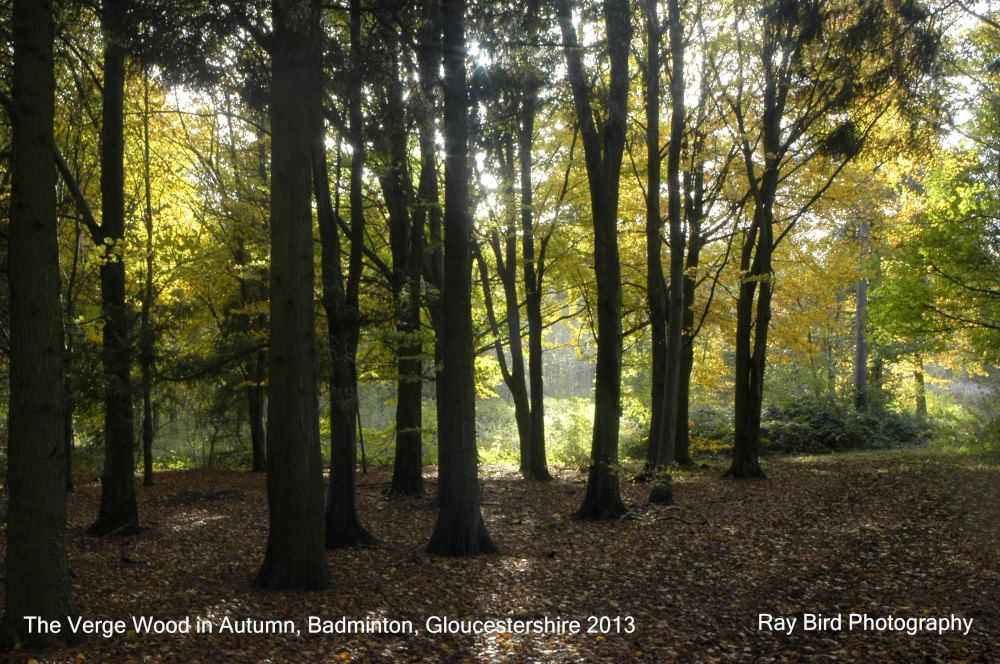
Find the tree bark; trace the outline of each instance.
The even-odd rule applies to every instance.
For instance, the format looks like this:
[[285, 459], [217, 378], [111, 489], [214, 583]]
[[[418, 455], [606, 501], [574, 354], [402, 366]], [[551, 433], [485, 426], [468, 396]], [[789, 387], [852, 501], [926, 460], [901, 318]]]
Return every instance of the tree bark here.
[[143, 409], [142, 428], [142, 441], [144, 466], [143, 481], [144, 486], [153, 486], [153, 455], [152, 448], [154, 437], [152, 395], [153, 371], [155, 359], [155, 339], [152, 323], [152, 307], [155, 296], [153, 280], [155, 251], [154, 246], [154, 225], [151, 186], [150, 110], [149, 95], [149, 74], [146, 70], [143, 81], [143, 179], [145, 208], [143, 218], [145, 234], [145, 268], [140, 317], [140, 347], [139, 352]]
[[666, 357], [667, 289], [662, 263], [662, 244], [663, 222], [661, 215], [660, 189], [662, 183], [661, 170], [660, 123], [660, 61], [661, 31], [657, 0], [649, 0], [645, 8], [647, 43], [645, 85], [647, 166], [647, 186], [646, 199], [647, 303], [651, 333], [651, 367], [650, 422], [647, 441], [647, 456], [644, 478], [648, 478], [657, 465], [663, 422], [664, 391], [666, 378]]
[[626, 135], [628, 91], [629, 82], [628, 59], [632, 33], [629, 0], [603, 0], [603, 13], [606, 29], [609, 66], [609, 96], [603, 111], [607, 115], [600, 132], [596, 127], [592, 106], [593, 92], [588, 86], [569, 0], [559, 0], [557, 10], [567, 63], [567, 77], [571, 87], [580, 131], [584, 145], [594, 232], [594, 256], [597, 293], [597, 353], [595, 383], [595, 412], [590, 465], [586, 495], [576, 514], [577, 518], [598, 519], [616, 518], [626, 512], [620, 496], [618, 460], [619, 428], [621, 413], [622, 334], [621, 319], [622, 311], [621, 271], [617, 235], [621, 167]]
[[[681, 468], [691, 468], [695, 466], [690, 454], [690, 386], [694, 359], [695, 317], [693, 308], [697, 284], [695, 274], [700, 262], [700, 255], [704, 240], [702, 236], [702, 222], [704, 218], [704, 167], [701, 159], [697, 159], [693, 172], [684, 177], [687, 194], [687, 222], [688, 232], [683, 291], [683, 334], [679, 365], [679, 371], [674, 460]], [[696, 141], [695, 150], [700, 151], [700, 141]]]
[[915, 398], [916, 404], [915, 411], [916, 417], [920, 422], [925, 422], [928, 417], [924, 370], [922, 358], [918, 353], [915, 359], [914, 377], [916, 389], [916, 394]]
[[352, 148], [349, 194], [350, 216], [350, 250], [346, 283], [342, 273], [340, 239], [330, 195], [325, 153], [325, 129], [320, 116], [314, 139], [313, 164], [322, 247], [322, 263], [323, 303], [327, 313], [328, 333], [331, 357], [330, 399], [331, 463], [327, 500], [325, 541], [327, 549], [357, 546], [373, 546], [378, 542], [362, 526], [357, 515], [355, 481], [357, 454], [358, 397], [356, 356], [360, 335], [359, 293], [365, 233], [364, 203], [362, 187], [366, 154], [362, 134], [361, 89], [362, 71], [361, 12], [359, 0], [350, 0], [350, 20], [352, 79], [348, 105], [349, 129]]
[[322, 123], [321, 37], [319, 0], [273, 0], [274, 40], [270, 107], [272, 140], [270, 327], [270, 396], [268, 404], [267, 485], [270, 525], [266, 553], [255, 583], [264, 588], [322, 590], [329, 585], [329, 570], [324, 541], [323, 467], [320, 446], [317, 392], [312, 211], [311, 200], [311, 160], [316, 128]]
[[[48, 646], [57, 641], [77, 641], [77, 636], [70, 632], [69, 620], [79, 615], [73, 601], [66, 557], [65, 456], [63, 408], [64, 364], [60, 293], [60, 270], [55, 186], [56, 174], [52, 159], [55, 82], [53, 67], [53, 18], [51, 0], [16, 0], [13, 9], [14, 66], [13, 71], [13, 157], [8, 259], [10, 298], [10, 396], [8, 416], [8, 501], [6, 571], [3, 618], [0, 622], [0, 649], [22, 644], [32, 648]], [[60, 625], [59, 633], [29, 628], [28, 616], [37, 616]]]
[[408, 149], [402, 83], [402, 72], [399, 67], [398, 40], [395, 32], [390, 30], [387, 38], [392, 61], [393, 77], [387, 84], [387, 102], [385, 123], [389, 134], [388, 150], [390, 161], [389, 173], [380, 179], [388, 210], [389, 232], [392, 257], [392, 285], [396, 326], [397, 387], [396, 426], [396, 451], [393, 476], [389, 496], [415, 496], [423, 494], [422, 460], [422, 436], [423, 432], [422, 399], [423, 343], [421, 325], [423, 242], [423, 217], [412, 213], [413, 191], [408, 163]]
[[673, 502], [672, 478], [667, 469], [673, 465], [677, 427], [681, 349], [683, 341], [685, 246], [682, 218], [682, 195], [680, 185], [680, 161], [686, 114], [685, 104], [683, 28], [678, 0], [667, 0], [671, 57], [671, 131], [667, 163], [668, 195], [668, 220], [670, 236], [670, 270], [669, 305], [663, 411], [663, 423], [654, 477], [654, 486], [648, 499], [654, 503], [669, 504]]
[[[523, 471], [527, 479], [538, 480], [552, 480], [547, 465], [545, 442], [543, 362], [542, 347], [543, 321], [541, 310], [542, 284], [544, 269], [540, 255], [536, 258], [532, 174], [532, 149], [535, 119], [537, 111], [538, 85], [533, 82], [525, 90], [522, 102], [522, 119], [519, 129], [519, 152], [523, 275], [525, 286], [525, 306], [528, 331], [528, 370], [530, 421], [530, 441], [528, 445], [528, 459], [526, 463], [522, 460]], [[544, 254], [544, 239], [541, 253]]]
[[439, 514], [426, 552], [439, 555], [468, 556], [497, 552], [497, 548], [487, 532], [480, 507], [475, 421], [475, 378], [473, 332], [471, 310], [471, 247], [472, 219], [469, 207], [469, 163], [468, 92], [466, 83], [465, 0], [445, 0], [442, 6], [444, 88], [444, 121], [443, 132], [445, 147], [444, 274], [442, 343], [449, 353], [443, 358], [439, 396], [448, 407], [439, 409]]
[[105, 447], [101, 502], [97, 521], [86, 530], [89, 535], [132, 534], [139, 530], [134, 474], [134, 419], [131, 376], [131, 347], [129, 341], [129, 314], [126, 298], [126, 278], [123, 253], [125, 212], [124, 193], [124, 94], [126, 54], [124, 40], [127, 2], [123, 0], [106, 0], [103, 7], [102, 28], [106, 36], [104, 66], [101, 155], [102, 237], [104, 241], [104, 260], [100, 267], [105, 389]]
[[[856, 285], [855, 334], [854, 381], [855, 409], [859, 412], [864, 412], [869, 409], [867, 324], [868, 286], [867, 278], [862, 275]], [[866, 220], [862, 220], [859, 225], [859, 235], [860, 253], [859, 260], [862, 270], [869, 252], [870, 238], [870, 223]]]

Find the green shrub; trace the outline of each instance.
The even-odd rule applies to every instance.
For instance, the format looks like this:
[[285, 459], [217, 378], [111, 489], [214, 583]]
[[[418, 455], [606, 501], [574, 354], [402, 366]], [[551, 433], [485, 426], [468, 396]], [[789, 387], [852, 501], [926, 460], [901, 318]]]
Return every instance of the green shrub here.
[[927, 434], [927, 427], [914, 418], [902, 415], [892, 411], [875, 411], [860, 413], [845, 411], [829, 406], [806, 402], [782, 407], [771, 406], [765, 410], [762, 425], [762, 435], [765, 451], [779, 453], [819, 453], [852, 449], [883, 449], [917, 443]]

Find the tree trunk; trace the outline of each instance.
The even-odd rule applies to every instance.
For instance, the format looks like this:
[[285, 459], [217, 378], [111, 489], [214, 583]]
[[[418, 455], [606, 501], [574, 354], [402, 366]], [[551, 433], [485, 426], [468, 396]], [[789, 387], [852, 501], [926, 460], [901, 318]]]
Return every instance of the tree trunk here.
[[544, 268], [540, 256], [536, 259], [532, 175], [532, 148], [537, 104], [538, 86], [533, 81], [524, 92], [519, 138], [521, 216], [523, 272], [525, 287], [525, 306], [528, 331], [528, 377], [530, 405], [530, 441], [528, 445], [528, 461], [522, 464], [525, 478], [536, 480], [552, 480], [547, 467], [547, 458], [545, 446], [544, 395], [542, 343], [543, 323], [541, 309], [542, 283]]
[[[861, 276], [856, 285], [854, 383], [855, 407], [858, 412], [865, 412], [869, 409], [868, 378], [867, 309], [868, 303], [868, 284], [866, 276]], [[870, 234], [870, 223], [866, 220], [862, 220], [859, 226], [860, 262], [862, 271], [869, 252]]]
[[622, 330], [621, 324], [622, 306], [621, 272], [617, 235], [620, 174], [626, 134], [629, 75], [628, 58], [632, 33], [629, 0], [604, 0], [603, 9], [609, 60], [609, 95], [604, 111], [606, 117], [600, 132], [595, 124], [592, 106], [593, 92], [588, 86], [569, 0], [560, 0], [557, 7], [567, 65], [567, 77], [572, 89], [578, 124], [584, 145], [594, 232], [594, 257], [597, 294], [597, 350], [595, 384], [595, 411], [591, 456], [586, 494], [583, 503], [576, 513], [577, 518], [598, 519], [616, 518], [626, 512], [620, 496], [618, 461], [619, 428], [621, 413]]
[[264, 472], [266, 468], [266, 434], [263, 420], [266, 404], [266, 389], [265, 385], [266, 375], [266, 357], [264, 351], [257, 351], [249, 375], [250, 383], [247, 388], [248, 412], [251, 437], [252, 457], [252, 472]]
[[330, 391], [331, 463], [327, 501], [325, 542], [327, 549], [356, 546], [373, 546], [378, 542], [362, 526], [357, 516], [355, 482], [357, 451], [358, 398], [356, 357], [360, 333], [359, 293], [365, 234], [364, 202], [362, 187], [366, 154], [362, 134], [361, 92], [362, 58], [360, 1], [350, 0], [350, 24], [353, 76], [348, 106], [352, 151], [349, 197], [351, 219], [350, 246], [346, 284], [342, 273], [340, 239], [330, 195], [325, 153], [325, 128], [321, 117], [314, 138], [313, 165], [322, 247], [323, 302], [327, 315], [331, 363]]
[[329, 569], [324, 542], [323, 468], [320, 444], [317, 394], [312, 210], [310, 170], [315, 130], [322, 122], [322, 104], [320, 3], [316, 0], [273, 0], [274, 39], [270, 109], [272, 139], [270, 329], [270, 397], [268, 401], [267, 482], [270, 525], [266, 553], [255, 583], [264, 588], [322, 590], [329, 585]]
[[142, 436], [144, 468], [144, 486], [153, 486], [153, 458], [152, 447], [154, 436], [152, 398], [152, 376], [155, 357], [155, 339], [152, 327], [152, 306], [155, 295], [153, 282], [154, 260], [154, 226], [151, 187], [151, 160], [149, 116], [150, 112], [149, 95], [149, 73], [147, 69], [144, 73], [143, 100], [144, 104], [143, 123], [143, 176], [145, 209], [143, 220], [145, 232], [145, 269], [140, 322], [140, 364], [142, 399], [143, 403]]
[[102, 27], [106, 36], [104, 66], [101, 157], [102, 235], [104, 239], [104, 260], [100, 268], [103, 333], [103, 357], [105, 384], [105, 447], [101, 502], [97, 521], [86, 530], [89, 535], [132, 534], [139, 531], [134, 475], [134, 427], [131, 376], [131, 349], [129, 341], [129, 314], [126, 298], [126, 277], [123, 259], [125, 210], [124, 199], [124, 117], [125, 49], [122, 37], [125, 27], [127, 3], [122, 0], [107, 0], [103, 6]]
[[[680, 187], [680, 159], [685, 124], [684, 81], [684, 36], [678, 0], [667, 0], [671, 54], [671, 134], [668, 149], [667, 173], [668, 185], [668, 218], [670, 237], [670, 271], [669, 306], [663, 412], [663, 426], [654, 477], [654, 486], [649, 497], [650, 502], [668, 504], [673, 502], [672, 478], [667, 470], [674, 462], [678, 407], [680, 367], [683, 330], [684, 304], [685, 243], [682, 222], [682, 195]], [[652, 8], [655, 15], [655, 1]]]
[[392, 284], [397, 337], [395, 342], [397, 366], [396, 446], [393, 476], [389, 496], [415, 496], [423, 494], [422, 459], [422, 396], [423, 346], [421, 324], [421, 306], [423, 247], [423, 215], [411, 214], [413, 195], [408, 160], [408, 149], [402, 85], [402, 72], [399, 67], [398, 42], [395, 32], [389, 30], [388, 37], [394, 75], [388, 83], [386, 117], [385, 121], [389, 135], [390, 172], [380, 179], [388, 210], [392, 259]]
[[914, 376], [916, 388], [916, 405], [915, 412], [917, 419], [921, 422], [926, 421], [928, 413], [926, 395], [925, 380], [922, 357], [918, 354], [915, 360], [915, 365]]
[[[442, 56], [441, 5], [437, 2], [429, 2], [422, 5], [422, 23], [417, 53], [421, 106], [428, 111], [417, 118], [421, 167], [413, 222], [426, 230], [426, 244], [422, 271], [427, 287], [427, 308], [434, 334], [434, 379], [436, 420], [440, 424], [445, 403], [442, 398], [440, 373], [444, 358], [443, 335], [442, 293], [444, 276], [443, 257], [442, 215], [439, 192], [435, 117], [437, 117], [436, 91], [439, 87]], [[406, 472], [412, 476], [423, 471], [411, 466]]]
[[[502, 369], [504, 379], [513, 399], [519, 444], [519, 469], [523, 477], [527, 478], [532, 461], [531, 454], [532, 421], [521, 333], [520, 303], [517, 290], [517, 240], [515, 227], [512, 223], [505, 228], [505, 236], [503, 244], [496, 229], [492, 232], [491, 243], [504, 295], [510, 363], [509, 370], [499, 338], [500, 334], [490, 301], [491, 319], [497, 339], [496, 350]], [[489, 290], [486, 268], [483, 261], [483, 288]], [[508, 183], [512, 178], [512, 168], [505, 168]]]
[[700, 262], [700, 255], [704, 240], [702, 236], [702, 222], [704, 215], [704, 171], [702, 163], [698, 159], [693, 173], [685, 176], [685, 188], [688, 192], [687, 217], [688, 234], [683, 291], [683, 331], [682, 344], [680, 352], [674, 460], [681, 468], [691, 468], [695, 466], [690, 454], [690, 387], [694, 356], [695, 320], [693, 308], [697, 284], [695, 274]]
[[767, 203], [758, 203], [753, 224], [744, 243], [741, 261], [742, 282], [740, 286], [737, 305], [734, 431], [734, 450], [732, 464], [723, 476], [738, 478], [750, 478], [765, 477], [759, 462], [764, 374], [767, 333], [770, 315], [771, 282], [772, 220], [770, 212], [773, 201], [772, 195]]
[[651, 368], [650, 425], [648, 430], [646, 468], [643, 477], [647, 479], [656, 467], [662, 435], [664, 394], [667, 365], [666, 331], [667, 315], [667, 293], [661, 258], [663, 225], [661, 214], [660, 190], [662, 182], [661, 172], [660, 123], [660, 61], [661, 31], [657, 0], [649, 0], [645, 7], [647, 46], [645, 69], [646, 140], [647, 154], [647, 182], [646, 201], [647, 301], [651, 333]]
[[[76, 636], [70, 632], [69, 620], [79, 615], [73, 601], [66, 557], [65, 455], [63, 408], [64, 364], [60, 293], [60, 272], [54, 167], [52, 158], [55, 81], [53, 70], [53, 18], [51, 0], [16, 0], [13, 10], [14, 65], [13, 76], [13, 163], [8, 254], [8, 275], [10, 294], [10, 396], [8, 416], [8, 510], [4, 613], [0, 626], [0, 648], [12, 648], [23, 643], [30, 648], [46, 647], [57, 641], [76, 641]], [[31, 615], [60, 625], [59, 633], [32, 628], [27, 619]]]
[[445, 0], [442, 6], [444, 89], [445, 190], [444, 237], [443, 346], [448, 349], [440, 374], [440, 396], [447, 407], [439, 410], [439, 514], [426, 552], [439, 555], [466, 556], [497, 552], [497, 548], [487, 532], [480, 508], [475, 420], [475, 378], [471, 296], [471, 246], [472, 220], [469, 208], [468, 113], [468, 93], [466, 83], [465, 0]]

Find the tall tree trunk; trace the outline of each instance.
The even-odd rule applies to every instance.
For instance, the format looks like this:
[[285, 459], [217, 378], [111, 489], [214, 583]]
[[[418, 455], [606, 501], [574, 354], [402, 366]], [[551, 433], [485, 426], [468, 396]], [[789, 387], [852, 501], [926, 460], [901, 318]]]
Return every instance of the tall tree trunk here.
[[647, 302], [651, 333], [651, 367], [650, 422], [647, 441], [646, 475], [656, 467], [662, 438], [664, 391], [666, 376], [666, 357], [667, 292], [661, 257], [663, 225], [660, 196], [661, 183], [660, 112], [660, 66], [661, 31], [657, 0], [649, 0], [644, 8], [646, 26], [647, 46], [645, 69], [645, 91], [647, 170], [646, 212]]
[[423, 494], [422, 459], [422, 426], [423, 346], [421, 323], [423, 243], [423, 215], [411, 214], [413, 195], [410, 172], [408, 166], [408, 149], [402, 83], [402, 72], [399, 67], [398, 40], [394, 31], [389, 31], [388, 38], [394, 75], [388, 83], [386, 117], [389, 140], [390, 172], [381, 179], [388, 210], [392, 259], [392, 284], [397, 337], [395, 342], [397, 362], [397, 403], [395, 416], [396, 444], [393, 476], [389, 496], [414, 496]]
[[[865, 412], [869, 409], [867, 324], [868, 286], [867, 278], [862, 275], [856, 285], [855, 334], [854, 383], [855, 409], [859, 412]], [[862, 271], [869, 252], [870, 240], [870, 223], [866, 220], [861, 220], [859, 227], [860, 261]]]
[[89, 535], [132, 534], [140, 530], [134, 480], [134, 424], [131, 379], [131, 349], [129, 341], [129, 313], [126, 301], [126, 279], [124, 263], [124, 120], [125, 46], [123, 40], [127, 3], [123, 0], [106, 0], [103, 7], [102, 26], [106, 39], [104, 66], [101, 155], [102, 235], [104, 239], [104, 259], [100, 268], [103, 333], [103, 358], [105, 383], [105, 447], [101, 502], [97, 521], [86, 530]]
[[[704, 216], [704, 167], [700, 159], [696, 159], [694, 171], [684, 177], [685, 189], [688, 193], [686, 214], [688, 223], [687, 254], [685, 258], [685, 267], [683, 293], [683, 334], [679, 365], [679, 370], [674, 460], [681, 468], [691, 468], [695, 466], [690, 454], [690, 387], [694, 356], [695, 319], [693, 306], [697, 284], [695, 274], [700, 262], [700, 255], [704, 240], [702, 236], [702, 223]], [[700, 150], [696, 141], [695, 150]]]
[[471, 248], [472, 220], [469, 208], [469, 163], [468, 92], [466, 83], [465, 0], [445, 0], [442, 6], [444, 90], [445, 195], [444, 238], [443, 345], [448, 349], [440, 375], [440, 396], [447, 407], [439, 410], [439, 513], [427, 551], [437, 555], [469, 556], [498, 551], [486, 529], [480, 507], [475, 421], [475, 379], [471, 297]]
[[323, 465], [321, 453], [317, 393], [312, 210], [311, 199], [311, 161], [316, 128], [322, 124], [321, 29], [319, 0], [273, 0], [273, 58], [270, 107], [272, 139], [270, 326], [267, 479], [269, 522], [267, 549], [255, 582], [264, 588], [322, 590], [330, 583], [324, 538]]
[[754, 220], [744, 242], [741, 259], [742, 280], [737, 301], [737, 313], [734, 423], [735, 427], [733, 461], [724, 476], [738, 478], [765, 477], [759, 462], [766, 344], [770, 313], [771, 285], [771, 252], [773, 247], [772, 224], [773, 189], [762, 187], [764, 191], [755, 208]]
[[[0, 648], [8, 649], [22, 643], [30, 647], [46, 647], [58, 640], [75, 641], [68, 622], [79, 615], [73, 601], [67, 565], [65, 537], [66, 525], [63, 423], [64, 356], [60, 296], [60, 272], [54, 168], [52, 158], [55, 82], [53, 67], [53, 18], [51, 0], [16, 0], [13, 10], [14, 66], [13, 77], [13, 163], [8, 256], [8, 276], [10, 291], [10, 397], [8, 415], [8, 507], [4, 613], [0, 626]], [[60, 624], [60, 633], [30, 627], [30, 615]]]
[[567, 77], [571, 87], [580, 131], [584, 145], [594, 232], [594, 257], [597, 294], [597, 346], [594, 426], [587, 489], [583, 503], [576, 513], [577, 518], [598, 519], [616, 518], [626, 511], [620, 496], [618, 461], [619, 428], [621, 413], [622, 335], [622, 304], [621, 271], [617, 234], [620, 175], [626, 135], [629, 76], [628, 59], [632, 33], [631, 14], [628, 0], [603, 0], [603, 15], [606, 28], [610, 83], [602, 131], [597, 131], [592, 104], [593, 92], [588, 86], [569, 0], [559, 0], [557, 8], [567, 63]]
[[522, 464], [526, 479], [550, 480], [551, 476], [548, 470], [545, 445], [543, 363], [542, 348], [543, 321], [541, 310], [544, 248], [545, 244], [543, 240], [540, 254], [536, 259], [532, 175], [532, 148], [534, 133], [534, 124], [537, 111], [538, 83], [531, 82], [523, 94], [521, 123], [519, 129], [519, 152], [523, 272], [525, 287], [525, 306], [528, 331], [528, 373], [530, 404], [530, 441], [528, 445], [528, 461]]
[[145, 209], [143, 219], [145, 231], [145, 269], [140, 321], [140, 347], [139, 352], [143, 408], [142, 435], [144, 470], [144, 486], [153, 486], [153, 459], [152, 446], [154, 437], [152, 395], [152, 376], [155, 357], [155, 340], [151, 315], [155, 291], [153, 282], [154, 260], [154, 227], [151, 185], [150, 110], [149, 95], [149, 73], [147, 69], [144, 73], [143, 84], [143, 176]]
[[684, 37], [678, 0], [667, 0], [671, 56], [671, 130], [667, 164], [668, 194], [668, 218], [670, 237], [670, 275], [666, 365], [663, 410], [663, 423], [654, 477], [654, 486], [649, 495], [650, 502], [668, 504], [673, 502], [672, 478], [667, 469], [673, 464], [677, 426], [679, 383], [684, 311], [684, 251], [685, 245], [682, 221], [682, 195], [680, 187], [680, 159], [685, 124]]
[[[436, 419], [439, 424], [446, 405], [441, 396], [441, 369], [444, 357], [442, 299], [444, 274], [443, 253], [442, 214], [439, 191], [435, 117], [437, 117], [436, 91], [439, 87], [442, 56], [442, 16], [440, 2], [429, 2], [422, 5], [422, 23], [417, 51], [421, 105], [427, 111], [417, 117], [421, 167], [418, 187], [417, 204], [414, 211], [414, 223], [426, 229], [426, 250], [424, 256], [423, 275], [428, 288], [427, 307], [434, 334], [434, 380]], [[408, 471], [412, 475], [417, 470], [411, 467]]]
[[358, 395], [356, 358], [360, 332], [359, 294], [365, 234], [364, 202], [362, 187], [366, 154], [362, 132], [363, 119], [361, 108], [363, 59], [362, 54], [360, 0], [350, 0], [350, 22], [352, 78], [348, 107], [350, 137], [352, 148], [349, 194], [350, 216], [350, 250], [346, 283], [342, 274], [340, 240], [330, 194], [325, 153], [325, 131], [321, 118], [314, 136], [313, 169], [319, 214], [322, 249], [323, 302], [327, 313], [329, 343], [331, 356], [330, 399], [331, 455], [330, 479], [327, 498], [325, 542], [328, 549], [356, 546], [373, 546], [378, 542], [362, 526], [357, 515], [355, 481], [357, 454]]
[[65, 346], [63, 403], [65, 462], [65, 487], [67, 492], [74, 492], [73, 475], [74, 434], [75, 386], [73, 379], [75, 346], [73, 335], [73, 323], [75, 319], [75, 295], [82, 245], [82, 224], [78, 217], [75, 224], [75, 230], [72, 261], [66, 285], [63, 317]]

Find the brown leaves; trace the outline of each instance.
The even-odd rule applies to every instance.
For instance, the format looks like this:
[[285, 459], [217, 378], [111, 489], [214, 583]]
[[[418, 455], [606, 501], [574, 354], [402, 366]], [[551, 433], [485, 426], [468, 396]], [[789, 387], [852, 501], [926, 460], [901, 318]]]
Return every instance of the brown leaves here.
[[[107, 661], [196, 662], [323, 661], [774, 661], [986, 661], [1000, 649], [999, 610], [995, 589], [1000, 581], [1000, 529], [995, 514], [1000, 483], [999, 464], [911, 451], [771, 461], [768, 481], [721, 481], [715, 472], [677, 475], [674, 486], [681, 508], [645, 505], [646, 486], [622, 486], [631, 516], [613, 523], [570, 520], [585, 489], [570, 472], [551, 483], [526, 483], [491, 468], [484, 484], [484, 516], [502, 554], [471, 559], [439, 558], [422, 553], [435, 519], [429, 499], [388, 501], [380, 494], [390, 469], [359, 478], [361, 516], [383, 543], [377, 550], [330, 551], [331, 591], [271, 593], [250, 585], [262, 557], [267, 533], [265, 478], [241, 472], [192, 471], [159, 473], [155, 487], [139, 487], [141, 515], [150, 528], [131, 538], [87, 538], [82, 532], [98, 507], [98, 478], [82, 478], [70, 498], [69, 558], [78, 608], [87, 620], [126, 620], [130, 630], [110, 638], [91, 636], [85, 645], [29, 655], [43, 662]], [[969, 635], [801, 629], [803, 613], [846, 616], [853, 612], [877, 616], [973, 618]], [[432, 616], [456, 621], [577, 621], [580, 629], [531, 633], [501, 627], [473, 634], [435, 632]], [[190, 621], [204, 631], [187, 634], [149, 634], [133, 629], [133, 616]], [[295, 633], [235, 633], [222, 626], [245, 621], [295, 625]], [[758, 629], [759, 614], [799, 618], [792, 634]], [[354, 630], [309, 634], [310, 615], [323, 621], [354, 620]], [[383, 627], [363, 633], [361, 625]]]

